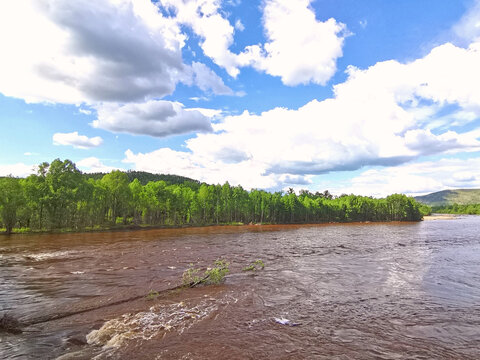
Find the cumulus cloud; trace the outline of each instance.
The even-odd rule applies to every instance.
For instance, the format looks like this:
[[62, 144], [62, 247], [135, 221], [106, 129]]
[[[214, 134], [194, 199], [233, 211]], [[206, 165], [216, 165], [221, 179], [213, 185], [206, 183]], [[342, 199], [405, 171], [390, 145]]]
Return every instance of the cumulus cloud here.
[[78, 167], [78, 168], [87, 173], [98, 173], [96, 172], [104, 173], [108, 173], [112, 171], [113, 170], [124, 170], [124, 169], [117, 167], [108, 166], [104, 164], [101, 160], [95, 157], [87, 157], [75, 163]]
[[[229, 50], [233, 43], [235, 31], [242, 31], [245, 26], [239, 21], [231, 25], [218, 0], [190, 0], [180, 1], [166, 0], [154, 3], [149, 0], [99, 0], [94, 4], [86, 0], [71, 1], [65, 0], [26, 0], [8, 3], [0, 1], [0, 41], [2, 45], [2, 56], [0, 60], [0, 92], [7, 96], [21, 98], [29, 102], [43, 102], [81, 104], [96, 104], [102, 102], [138, 102], [161, 98], [173, 93], [178, 82], [198, 86], [201, 90], [221, 95], [243, 95], [232, 91], [214, 71], [201, 62], [194, 62], [190, 65], [183, 64], [182, 53], [186, 38], [183, 26], [189, 26], [199, 38], [203, 53], [235, 78], [242, 67], [251, 66], [274, 76], [280, 76], [285, 84], [292, 85], [310, 82], [324, 84], [335, 73], [337, 57], [341, 56], [346, 27], [332, 19], [323, 22], [317, 21], [309, 0], [267, 0], [264, 7], [264, 25], [267, 43], [248, 47], [238, 55]], [[286, 20], [295, 28], [294, 33], [284, 26]]]
[[[183, 159], [172, 161], [169, 171], [175, 172], [175, 168], [185, 176], [214, 179], [221, 182], [241, 183], [249, 187], [273, 187], [299, 180], [293, 176], [307, 176], [324, 174], [329, 172], [355, 170], [367, 166], [386, 166], [399, 165], [428, 155], [480, 150], [479, 131], [444, 131], [440, 126], [428, 127], [429, 123], [441, 117], [444, 127], [458, 122], [458, 114], [462, 113], [470, 122], [480, 117], [480, 92], [478, 86], [480, 75], [476, 68], [480, 61], [480, 45], [473, 42], [468, 48], [460, 48], [448, 43], [435, 48], [423, 58], [407, 63], [392, 61], [380, 62], [367, 69], [348, 68], [348, 80], [334, 87], [334, 97], [321, 101], [314, 100], [297, 109], [276, 108], [257, 115], [246, 111], [242, 115], [228, 116], [221, 122], [213, 124], [213, 132], [200, 134], [186, 142], [187, 151], [181, 152], [160, 151], [162, 156]], [[159, 153], [134, 154], [130, 152], [126, 159], [140, 168], [156, 166]], [[456, 116], [448, 117], [444, 113], [453, 106]], [[232, 164], [242, 170], [241, 174], [234, 172]], [[217, 172], [217, 168], [225, 168], [223, 173]]]
[[372, 96], [378, 97], [379, 102], [387, 98], [406, 108], [411, 107], [415, 108], [420, 105], [419, 100], [427, 100], [439, 106], [450, 104], [456, 104], [463, 109], [474, 113], [478, 116], [480, 112], [480, 93], [477, 85], [480, 78], [480, 73], [474, 70], [480, 61], [480, 42], [473, 42], [466, 48], [454, 46], [451, 42], [436, 47], [425, 57], [409, 63], [403, 64], [393, 60], [378, 63], [365, 70], [349, 67], [348, 71], [349, 77], [346, 82], [334, 86], [336, 97], [352, 97], [354, 93], [364, 101], [372, 98]]
[[184, 0], [180, 1], [174, 0], [163, 0], [162, 4], [175, 12], [175, 19], [180, 23], [189, 26], [200, 38], [200, 45], [205, 55], [213, 60], [218, 65], [224, 68], [230, 76], [236, 77], [239, 73], [237, 56], [228, 49], [233, 44], [234, 28], [230, 23], [221, 13], [221, 2], [217, 0]]
[[158, 137], [162, 137], [193, 132], [207, 132], [212, 130], [210, 120], [198, 110], [185, 109], [181, 103], [159, 100], [153, 100], [143, 103], [129, 103], [124, 105], [108, 103], [101, 104], [96, 107], [98, 116], [92, 123], [93, 127], [102, 129], [117, 133], [127, 133], [139, 135], [148, 135]]
[[17, 163], [15, 164], [1, 164], [0, 167], [0, 176], [26, 177], [36, 172], [35, 168], [37, 167], [34, 165], [29, 165], [22, 163]]
[[103, 139], [100, 137], [95, 137], [89, 138], [83, 135], [79, 135], [78, 132], [74, 132], [70, 133], [55, 133], [53, 136], [53, 145], [69, 145], [81, 149], [87, 149], [99, 146], [103, 143]]
[[240, 185], [250, 188], [257, 187], [266, 189], [275, 187], [278, 183], [277, 177], [273, 175], [264, 176], [261, 174], [263, 170], [261, 166], [256, 162], [250, 159], [239, 162], [224, 162], [202, 156], [201, 154], [192, 154], [189, 152], [177, 151], [167, 148], [162, 148], [149, 153], [135, 153], [129, 149], [126, 152], [123, 162], [133, 165], [135, 169], [154, 173], [173, 174], [185, 176], [209, 183], [223, 183], [227, 180], [233, 185]]
[[435, 161], [427, 161], [380, 169], [371, 169], [364, 172], [350, 180], [342, 184], [334, 184], [329, 190], [338, 195], [345, 193], [349, 194], [351, 193], [376, 196], [381, 197], [394, 193], [403, 193], [415, 196], [448, 189], [469, 188], [480, 188], [480, 157], [467, 159], [452, 159], [446, 158]]
[[88, 109], [80, 108], [79, 107], [78, 111], [80, 114], [87, 115], [91, 115], [92, 113], [92, 111]]
[[92, 104], [100, 102], [134, 102], [163, 97], [172, 93], [178, 82], [184, 82], [215, 94], [232, 95], [233, 91], [224, 84], [220, 77], [202, 63], [183, 64], [182, 53], [186, 37], [182, 32], [180, 25], [175, 17], [163, 16], [157, 6], [149, 0], [101, 0], [93, 2], [85, 0], [72, 1], [64, 0], [26, 0], [10, 2], [0, 2], [0, 42], [2, 46], [2, 56], [0, 60], [0, 92], [8, 96], [24, 99], [28, 102], [53, 102], [78, 104], [83, 103]]
[[[209, 94], [236, 95], [217, 74], [203, 63], [195, 62], [189, 65], [183, 63], [182, 52], [186, 37], [177, 18], [163, 15], [159, 5], [147, 0], [99, 0], [94, 3], [84, 0], [73, 1], [63, 0], [26, 0], [10, 2], [0, 2], [0, 42], [2, 46], [2, 55], [0, 59], [0, 92], [7, 96], [21, 98], [29, 102], [44, 102], [88, 105], [77, 109], [80, 114], [91, 115], [91, 108], [98, 110], [98, 119], [93, 123], [96, 127], [118, 132], [164, 136], [211, 129], [209, 120], [199, 111], [184, 109], [181, 104], [155, 100], [171, 94], [179, 82], [194, 86]], [[54, 143], [63, 145], [68, 144], [83, 148], [98, 146], [101, 142], [100, 138], [87, 139], [75, 133], [54, 135]]]
[[347, 34], [345, 25], [331, 18], [324, 22], [316, 20], [314, 11], [310, 6], [311, 0], [267, 0], [265, 4], [263, 19], [267, 41], [263, 46], [252, 46], [247, 49], [248, 53], [243, 55], [247, 57], [251, 56], [252, 66], [273, 76], [279, 76], [284, 84], [292, 86], [300, 84], [314, 83], [323, 85], [336, 73], [336, 60], [342, 56], [342, 50], [344, 39]]
[[466, 13], [462, 18], [453, 28], [453, 33], [457, 41], [464, 44], [468, 45], [472, 41], [478, 41], [480, 38], [480, 0], [475, 0], [473, 5]]
[[184, 81], [188, 84], [193, 83], [204, 92], [210, 91], [218, 95], [232, 95], [235, 93], [229, 87], [225, 85], [222, 79], [212, 70], [204, 64], [197, 62], [193, 62], [191, 66], [191, 79]]
[[204, 108], [190, 108], [187, 110], [192, 111], [197, 111], [209, 118], [216, 119], [221, 117], [223, 113], [223, 111], [218, 109]]
[[314, 182], [312, 180], [312, 176], [302, 176], [298, 175], [284, 174], [279, 177], [280, 182], [283, 184], [304, 185], [310, 185]]
[[474, 151], [480, 149], [480, 142], [475, 138], [479, 135], [477, 132], [461, 134], [458, 134], [452, 131], [448, 131], [442, 134], [437, 136], [433, 134], [428, 130], [417, 129], [408, 131], [405, 134], [405, 142], [406, 146], [414, 150], [419, 151], [422, 155], [426, 155], [452, 151], [462, 150], [467, 151], [469, 150]]
[[332, 77], [336, 70], [336, 60], [342, 56], [342, 49], [345, 37], [348, 33], [345, 25], [332, 18], [324, 22], [316, 20], [314, 10], [310, 7], [311, 0], [266, 0], [263, 7], [263, 22], [267, 43], [247, 46], [243, 52], [237, 54], [229, 50], [234, 41], [235, 30], [244, 31], [244, 26], [238, 19], [233, 26], [224, 15], [221, 9], [221, 2], [217, 0], [188, 0], [182, 1], [166, 0], [161, 3], [175, 11], [177, 20], [181, 23], [187, 25], [201, 38], [200, 45], [205, 55], [212, 59], [217, 65], [224, 68], [230, 76], [236, 77], [242, 67], [251, 66], [270, 75], [281, 77], [283, 83], [287, 85], [294, 85], [310, 83], [324, 84]]
[[0, 60], [0, 91], [7, 96], [18, 97], [31, 102], [45, 101], [50, 102], [73, 103], [104, 101], [136, 101], [151, 97], [161, 97], [171, 93], [175, 88], [177, 73], [181, 72], [183, 67], [181, 53], [185, 38], [174, 20], [163, 16], [149, 0], [101, 0], [93, 2], [84, 0], [75, 1], [60, 0], [0, 2], [0, 41], [2, 45], [2, 56]]

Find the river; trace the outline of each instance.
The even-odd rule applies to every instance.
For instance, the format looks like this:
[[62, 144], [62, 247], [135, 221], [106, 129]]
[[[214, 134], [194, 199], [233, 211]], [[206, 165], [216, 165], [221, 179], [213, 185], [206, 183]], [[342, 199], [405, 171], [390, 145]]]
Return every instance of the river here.
[[[450, 220], [439, 220], [408, 223], [333, 224], [305, 226], [234, 226], [93, 233], [0, 236], [0, 317], [6, 313], [26, 324], [21, 334], [0, 333], [0, 358], [11, 359], [344, 359], [480, 359], [480, 217], [465, 216]], [[230, 272], [223, 284], [167, 291], [181, 283], [182, 274], [189, 264], [202, 268], [209, 266], [218, 258], [230, 261]], [[258, 258], [264, 262], [265, 268], [254, 273], [241, 270]], [[86, 312], [50, 321], [35, 323], [53, 316], [82, 311]], [[151, 289], [159, 294], [147, 297]]]

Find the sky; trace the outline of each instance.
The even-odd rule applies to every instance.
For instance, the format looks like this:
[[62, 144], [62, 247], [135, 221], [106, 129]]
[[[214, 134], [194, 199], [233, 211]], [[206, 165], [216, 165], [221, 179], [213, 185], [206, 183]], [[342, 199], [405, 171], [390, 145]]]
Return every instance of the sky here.
[[480, 0], [263, 0], [259, 1], [233, 0], [6, 0], [0, 2], [0, 176], [29, 176], [38, 164], [58, 158], [72, 160], [83, 172], [107, 172], [117, 169], [181, 175], [209, 183], [224, 183], [274, 191], [291, 188], [382, 197], [395, 192], [416, 195], [454, 188], [480, 188]]

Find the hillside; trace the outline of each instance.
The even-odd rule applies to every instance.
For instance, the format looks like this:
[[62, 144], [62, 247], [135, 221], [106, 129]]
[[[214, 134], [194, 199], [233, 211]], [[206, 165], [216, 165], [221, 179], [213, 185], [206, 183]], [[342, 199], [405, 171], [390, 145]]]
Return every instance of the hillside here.
[[416, 201], [432, 206], [442, 206], [451, 205], [455, 203], [460, 204], [476, 204], [480, 203], [480, 189], [457, 189], [455, 190], [445, 190], [428, 194], [423, 196], [419, 196], [415, 197]]
[[[161, 174], [155, 174], [147, 172], [130, 170], [125, 172], [127, 175], [130, 182], [134, 180], [135, 178], [139, 180], [142, 185], [146, 185], [150, 181], [157, 181], [161, 180], [166, 182], [168, 184], [182, 184], [186, 182], [193, 186], [199, 187], [201, 183], [199, 181], [189, 178], [177, 175]], [[84, 176], [87, 178], [101, 179], [106, 173], [84, 173]]]

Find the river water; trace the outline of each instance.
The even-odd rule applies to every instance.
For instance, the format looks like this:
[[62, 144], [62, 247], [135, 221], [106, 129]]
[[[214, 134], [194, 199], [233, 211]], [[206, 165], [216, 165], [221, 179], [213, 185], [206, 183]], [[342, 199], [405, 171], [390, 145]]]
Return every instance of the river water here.
[[[306, 226], [257, 226], [166, 229], [104, 233], [21, 235], [0, 237], [0, 315], [7, 313], [25, 324], [21, 334], [0, 333], [0, 358], [11, 359], [360, 359], [480, 359], [480, 217], [466, 216], [450, 220], [423, 221], [419, 223], [337, 224]], [[167, 291], [181, 283], [182, 272], [192, 264], [200, 269], [209, 266], [218, 258], [230, 261], [230, 273], [223, 284]], [[265, 262], [265, 269], [252, 273], [241, 270], [257, 258]], [[82, 310], [86, 312], [45, 322], [38, 321]], [[159, 294], [147, 297], [151, 289]]]

